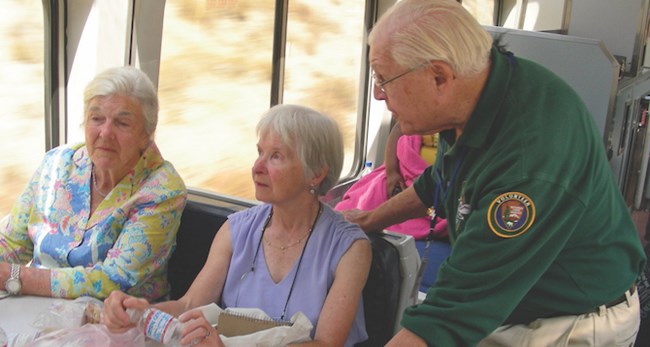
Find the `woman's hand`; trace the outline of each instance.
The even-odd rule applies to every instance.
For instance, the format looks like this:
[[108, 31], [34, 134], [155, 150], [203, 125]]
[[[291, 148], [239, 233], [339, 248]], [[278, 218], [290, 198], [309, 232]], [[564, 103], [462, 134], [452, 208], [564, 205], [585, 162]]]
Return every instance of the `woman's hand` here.
[[118, 333], [124, 332], [135, 326], [130, 320], [130, 319], [125, 310], [130, 308], [135, 309], [140, 309], [144, 310], [150, 306], [147, 300], [134, 297], [126, 294], [120, 291], [113, 291], [104, 301], [102, 316], [102, 322], [111, 332]]
[[181, 340], [181, 345], [223, 347], [224, 345], [219, 336], [218, 332], [205, 318], [203, 314], [200, 310], [197, 309], [191, 310], [179, 316], [179, 320], [184, 324], [183, 331], [183, 336]]

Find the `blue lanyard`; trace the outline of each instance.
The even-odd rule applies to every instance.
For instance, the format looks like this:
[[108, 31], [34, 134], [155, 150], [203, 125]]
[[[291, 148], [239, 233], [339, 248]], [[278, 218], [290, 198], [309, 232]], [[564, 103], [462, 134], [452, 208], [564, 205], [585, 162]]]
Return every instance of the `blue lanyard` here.
[[465, 158], [467, 151], [467, 147], [462, 147], [461, 153], [456, 160], [449, 181], [445, 181], [443, 178], [444, 164], [444, 157], [441, 165], [443, 169], [436, 167], [435, 172], [438, 181], [435, 186], [433, 200], [433, 208], [431, 216], [429, 236], [428, 234], [427, 240], [431, 240], [433, 237], [433, 233], [436, 222], [435, 220], [440, 206], [440, 195], [442, 195], [442, 201], [446, 200], [447, 196], [457, 177], [458, 171]]

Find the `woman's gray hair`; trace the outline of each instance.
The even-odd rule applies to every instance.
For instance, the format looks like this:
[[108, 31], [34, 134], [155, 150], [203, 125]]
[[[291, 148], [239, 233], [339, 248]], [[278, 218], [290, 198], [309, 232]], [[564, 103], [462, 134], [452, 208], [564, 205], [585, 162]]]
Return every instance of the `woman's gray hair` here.
[[336, 121], [308, 107], [288, 104], [280, 104], [269, 109], [257, 124], [257, 137], [270, 133], [277, 134], [283, 142], [296, 150], [298, 157], [302, 164], [306, 176], [309, 180], [324, 169], [329, 169], [326, 177], [318, 187], [314, 187], [319, 195], [324, 195], [338, 182], [342, 168], [344, 155], [342, 135]]
[[487, 67], [493, 40], [491, 36], [465, 8], [455, 0], [402, 0], [393, 6], [379, 19], [369, 35], [369, 44], [372, 46], [380, 36], [387, 41], [391, 58], [399, 65], [406, 68], [413, 68], [426, 62], [437, 60], [449, 64], [457, 76], [470, 76], [478, 73]]
[[[130, 66], [121, 66], [107, 69], [99, 74], [91, 81], [87, 85], [84, 92], [84, 112], [87, 113], [88, 108], [92, 99], [98, 96], [108, 96], [116, 94], [123, 94], [134, 97], [138, 100], [142, 108], [144, 119], [144, 127], [146, 133], [152, 140], [156, 129], [158, 120], [159, 103], [157, 93], [153, 84], [147, 75], [137, 68]], [[84, 117], [84, 124], [88, 120]]]

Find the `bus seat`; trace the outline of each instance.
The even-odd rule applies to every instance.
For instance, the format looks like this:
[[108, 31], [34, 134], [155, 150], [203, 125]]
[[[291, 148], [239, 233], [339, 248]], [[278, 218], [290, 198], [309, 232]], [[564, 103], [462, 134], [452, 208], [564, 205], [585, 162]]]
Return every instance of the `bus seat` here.
[[[400, 323], [403, 312], [407, 307], [418, 303], [421, 260], [412, 236], [384, 230], [379, 233], [368, 233], [372, 249], [372, 261], [368, 279], [363, 291], [364, 311], [368, 340], [356, 345], [362, 347], [384, 346], [401, 327]], [[356, 178], [340, 183], [331, 189], [321, 200], [333, 208], [341, 200], [345, 193], [359, 178]]]
[[382, 346], [386, 344], [401, 327], [400, 322], [404, 309], [416, 303], [418, 296], [418, 291], [420, 260], [413, 237], [389, 231], [383, 231], [379, 233], [368, 233], [372, 249], [372, 262], [368, 280], [363, 290], [364, 310], [368, 340], [356, 345], [360, 347]]
[[168, 267], [168, 280], [170, 284], [170, 299], [174, 300], [183, 296], [205, 263], [215, 234], [230, 214], [238, 210], [230, 206], [203, 202], [196, 199], [188, 199], [181, 218], [181, 222], [176, 237], [176, 247], [170, 259]]
[[347, 190], [355, 183], [360, 179], [358, 177], [338, 184], [331, 188], [325, 196], [321, 197], [321, 201], [333, 208], [335, 208], [336, 204], [340, 202], [344, 195]]

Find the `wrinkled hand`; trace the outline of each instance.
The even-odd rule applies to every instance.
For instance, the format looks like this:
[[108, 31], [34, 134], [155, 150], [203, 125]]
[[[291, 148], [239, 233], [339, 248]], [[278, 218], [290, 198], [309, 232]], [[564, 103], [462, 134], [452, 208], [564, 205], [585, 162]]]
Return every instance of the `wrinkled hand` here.
[[179, 316], [179, 320], [183, 323], [183, 336], [181, 340], [181, 345], [200, 346], [225, 347], [217, 331], [205, 318], [203, 314], [200, 310], [196, 309], [184, 313]]
[[353, 223], [357, 223], [358, 220], [362, 219], [361, 217], [364, 213], [364, 211], [357, 209], [351, 209], [347, 210], [344, 210], [340, 211], [343, 215], [345, 219], [349, 222]]
[[343, 215], [346, 220], [354, 224], [358, 224], [361, 229], [365, 231], [370, 231], [366, 229], [366, 221], [370, 212], [357, 209], [351, 209], [349, 210], [340, 211]]
[[[0, 284], [4, 285], [4, 284], [8, 278], [9, 280], [11, 269], [11, 264], [6, 262], [0, 262]], [[0, 289], [4, 289], [3, 285]]]
[[135, 326], [130, 320], [128, 315], [125, 310], [129, 308], [138, 309], [147, 309], [150, 305], [145, 299], [137, 298], [126, 294], [120, 291], [113, 291], [104, 301], [101, 321], [111, 332], [116, 333], [124, 332]]

